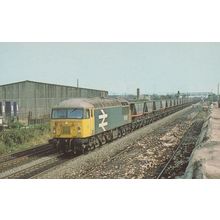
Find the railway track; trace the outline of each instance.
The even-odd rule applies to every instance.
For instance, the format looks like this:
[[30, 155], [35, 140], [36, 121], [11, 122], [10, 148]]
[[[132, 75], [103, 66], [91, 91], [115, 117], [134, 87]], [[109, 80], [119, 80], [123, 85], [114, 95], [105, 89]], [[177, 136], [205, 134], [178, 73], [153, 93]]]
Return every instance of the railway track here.
[[54, 156], [43, 161], [39, 163], [35, 164], [33, 164], [25, 168], [19, 170], [15, 172], [6, 174], [3, 178], [8, 179], [25, 179], [30, 178], [44, 171], [53, 167], [61, 164], [70, 159], [65, 158], [60, 157], [62, 156], [55, 155]]
[[[185, 170], [185, 168], [188, 163], [188, 159], [190, 155], [196, 144], [199, 135], [201, 131], [202, 126], [204, 122], [205, 121], [201, 120], [193, 123], [191, 127], [188, 129], [178, 145], [176, 149], [168, 161], [162, 168], [160, 172], [156, 177], [156, 179], [167, 178], [175, 178], [181, 170]], [[174, 165], [178, 160], [178, 166]], [[181, 167], [179, 165], [186, 165]], [[175, 169], [177, 169], [177, 174], [175, 170]], [[180, 151], [185, 151], [186, 152], [182, 152]], [[181, 162], [179, 161], [184, 160]]]
[[26, 163], [41, 157], [55, 153], [55, 151], [54, 147], [50, 144], [45, 144], [37, 146], [36, 146], [30, 149], [29, 149], [6, 155], [7, 156], [0, 157], [0, 173], [1, 173], [9, 169], [13, 169], [12, 168]]

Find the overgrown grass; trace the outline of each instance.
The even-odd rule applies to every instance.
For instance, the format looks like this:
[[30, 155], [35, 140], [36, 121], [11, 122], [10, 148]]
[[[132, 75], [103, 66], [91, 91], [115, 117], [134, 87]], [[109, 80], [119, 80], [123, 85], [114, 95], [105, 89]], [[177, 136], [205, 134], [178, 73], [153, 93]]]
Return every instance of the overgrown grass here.
[[49, 125], [37, 125], [28, 127], [24, 127], [21, 123], [15, 123], [11, 125], [10, 124], [10, 128], [0, 132], [0, 154], [7, 153], [23, 149], [30, 147], [34, 145], [45, 143], [49, 139], [50, 135], [50, 129]]

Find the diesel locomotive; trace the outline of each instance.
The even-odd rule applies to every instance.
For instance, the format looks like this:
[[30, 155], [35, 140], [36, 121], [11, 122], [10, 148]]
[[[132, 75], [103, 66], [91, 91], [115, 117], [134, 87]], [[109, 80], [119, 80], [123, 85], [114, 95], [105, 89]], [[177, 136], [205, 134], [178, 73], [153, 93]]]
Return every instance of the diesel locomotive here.
[[59, 151], [66, 152], [72, 151], [75, 153], [79, 152], [84, 153], [89, 149], [93, 149], [113, 140], [125, 135], [136, 129], [146, 125], [152, 122], [181, 109], [191, 104], [191, 100], [187, 99], [178, 99], [158, 101], [142, 101], [136, 102], [123, 99], [103, 98], [73, 98], [62, 102], [51, 110], [51, 128], [53, 137], [50, 141], [57, 147]]

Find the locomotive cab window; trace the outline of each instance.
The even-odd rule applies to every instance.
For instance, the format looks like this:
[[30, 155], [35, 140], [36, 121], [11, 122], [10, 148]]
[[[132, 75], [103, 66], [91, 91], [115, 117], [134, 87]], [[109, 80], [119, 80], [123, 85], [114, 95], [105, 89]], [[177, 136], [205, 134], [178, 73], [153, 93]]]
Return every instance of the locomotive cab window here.
[[68, 109], [67, 116], [67, 118], [82, 119], [83, 117], [83, 109], [80, 109], [75, 108], [71, 109]]
[[54, 109], [52, 112], [52, 118], [63, 119], [61, 118], [66, 118], [66, 110], [64, 109]]
[[82, 119], [83, 117], [83, 109], [77, 108], [73, 108], [71, 109], [53, 109], [52, 114], [52, 118], [55, 119]]
[[91, 118], [90, 117], [90, 113], [89, 109], [86, 109], [86, 110], [85, 114], [86, 112], [85, 117], [87, 119]]
[[91, 111], [91, 116], [93, 119], [93, 110], [91, 108], [90, 113]]

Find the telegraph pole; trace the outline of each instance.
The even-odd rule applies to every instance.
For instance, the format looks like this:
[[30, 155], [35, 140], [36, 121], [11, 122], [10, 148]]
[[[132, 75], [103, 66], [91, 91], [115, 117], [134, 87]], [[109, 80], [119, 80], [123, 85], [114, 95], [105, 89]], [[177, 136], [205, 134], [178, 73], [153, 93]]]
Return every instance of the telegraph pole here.
[[217, 96], [218, 108], [220, 108], [220, 104], [219, 95], [219, 84], [218, 82], [217, 92]]
[[137, 88], [137, 100], [139, 100], [140, 96], [140, 90], [141, 89]]
[[218, 82], [217, 91], [217, 95], [219, 98], [219, 84]]
[[77, 88], [76, 86], [77, 97], [80, 97], [79, 86], [79, 79], [77, 77]]

